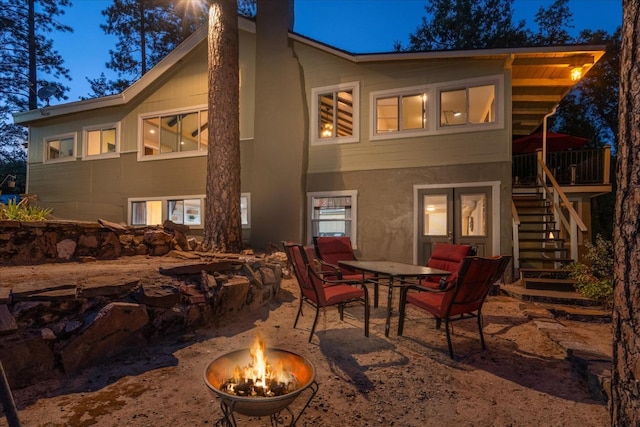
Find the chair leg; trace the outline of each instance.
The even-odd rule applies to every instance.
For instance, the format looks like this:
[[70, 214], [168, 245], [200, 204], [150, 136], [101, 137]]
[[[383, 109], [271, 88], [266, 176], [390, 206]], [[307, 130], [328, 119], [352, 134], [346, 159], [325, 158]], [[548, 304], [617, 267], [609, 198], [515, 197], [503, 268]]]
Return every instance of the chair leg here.
[[340, 320], [343, 321], [344, 319], [344, 304], [339, 304], [338, 307], [339, 314], [340, 316]]
[[454, 355], [452, 345], [451, 337], [450, 333], [449, 320], [448, 318], [445, 318], [445, 324], [446, 334], [448, 346], [449, 354], [451, 359], [454, 359]]
[[401, 289], [400, 296], [399, 311], [398, 330], [397, 335], [401, 336], [403, 332], [404, 321], [406, 306], [406, 299], [408, 288], [403, 286]]
[[364, 296], [364, 315], [365, 317], [364, 322], [365, 336], [368, 337], [369, 335], [369, 319], [370, 315], [368, 289], [363, 284]]
[[311, 342], [313, 335], [314, 334], [318, 319], [320, 310], [320, 306], [316, 305], [316, 312], [314, 320], [308, 341]]
[[374, 308], [376, 308], [378, 307], [379, 297], [379, 285], [376, 277], [376, 281], [374, 283]]
[[438, 317], [434, 320], [436, 320], [436, 324], [435, 328], [439, 330], [441, 327], [441, 323], [442, 319]]
[[479, 333], [481, 341], [482, 349], [486, 350], [485, 339], [484, 341], [483, 330], [483, 322], [481, 314], [479, 309], [477, 316], [477, 321], [478, 323]]
[[296, 318], [294, 324], [294, 329], [296, 328], [298, 320], [302, 313], [303, 298], [302, 295], [300, 298], [300, 302], [299, 307]]

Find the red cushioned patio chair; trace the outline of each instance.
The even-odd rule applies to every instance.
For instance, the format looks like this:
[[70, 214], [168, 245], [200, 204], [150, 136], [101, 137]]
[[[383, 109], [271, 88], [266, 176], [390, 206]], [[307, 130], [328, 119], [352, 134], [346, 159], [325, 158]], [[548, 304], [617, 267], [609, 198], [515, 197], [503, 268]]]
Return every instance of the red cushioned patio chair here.
[[450, 283], [443, 289], [433, 288], [429, 286], [408, 286], [401, 289], [400, 300], [398, 335], [402, 335], [406, 311], [406, 305], [411, 304], [432, 314], [436, 319], [436, 329], [440, 328], [441, 322], [444, 318], [449, 353], [450, 357], [454, 358], [450, 332], [450, 322], [470, 318], [476, 316], [482, 347], [486, 349], [483, 333], [482, 317], [481, 310], [485, 300], [493, 284], [501, 277], [510, 261], [511, 256], [488, 257], [468, 257], [464, 259], [456, 280]]
[[369, 313], [368, 290], [362, 283], [351, 280], [327, 280], [317, 270], [313, 261], [314, 251], [313, 247], [304, 247], [300, 244], [289, 242], [283, 242], [283, 247], [297, 279], [301, 291], [300, 304], [294, 324], [295, 328], [302, 313], [303, 302], [307, 303], [316, 309], [314, 321], [310, 332], [309, 341], [311, 341], [317, 324], [320, 308], [332, 306], [337, 306], [340, 314], [340, 320], [344, 319], [344, 306], [349, 303], [361, 301], [364, 305], [364, 328], [365, 336], [369, 337]]
[[465, 257], [475, 255], [475, 250], [471, 245], [440, 243], [436, 243], [433, 247], [431, 255], [427, 264], [428, 267], [449, 271], [451, 274], [445, 277], [435, 276], [428, 276], [421, 284], [428, 287], [445, 287], [451, 282], [456, 280]]
[[[346, 236], [315, 236], [313, 240], [317, 258], [320, 263], [322, 273], [326, 279], [334, 279], [348, 281], [352, 281], [355, 283], [367, 282], [375, 276], [361, 273], [347, 267], [338, 265], [340, 261], [353, 261], [357, 260], [352, 247], [350, 237]], [[374, 307], [378, 307], [378, 282], [373, 280], [374, 286]]]

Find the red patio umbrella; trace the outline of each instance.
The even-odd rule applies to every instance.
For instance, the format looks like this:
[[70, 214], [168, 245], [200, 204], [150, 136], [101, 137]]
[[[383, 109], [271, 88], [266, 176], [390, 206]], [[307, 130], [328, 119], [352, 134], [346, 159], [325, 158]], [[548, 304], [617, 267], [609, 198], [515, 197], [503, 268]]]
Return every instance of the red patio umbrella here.
[[[553, 152], [564, 151], [570, 149], [575, 149], [584, 146], [590, 139], [565, 134], [557, 133], [547, 132], [547, 152]], [[537, 149], [542, 147], [543, 134], [541, 133], [531, 134], [531, 135], [516, 139], [512, 141], [512, 147], [513, 154], [519, 154], [532, 153]]]

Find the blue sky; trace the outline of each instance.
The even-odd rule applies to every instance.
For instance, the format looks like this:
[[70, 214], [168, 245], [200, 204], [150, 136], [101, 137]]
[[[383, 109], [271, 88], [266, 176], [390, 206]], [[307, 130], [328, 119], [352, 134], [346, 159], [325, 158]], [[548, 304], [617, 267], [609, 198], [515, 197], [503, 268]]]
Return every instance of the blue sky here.
[[[416, 29], [425, 13], [424, 6], [428, 0], [295, 0], [295, 31], [309, 37], [351, 52], [361, 53], [391, 51], [395, 40], [406, 44], [409, 35]], [[71, 70], [72, 82], [62, 82], [72, 89], [68, 94], [70, 101], [78, 100], [80, 96], [86, 96], [90, 92], [86, 77], [97, 78], [103, 70], [109, 76], [105, 63], [109, 60], [108, 50], [114, 48], [116, 41], [114, 37], [105, 35], [99, 26], [105, 20], [100, 12], [110, 5], [112, 0], [73, 0], [73, 4], [59, 20], [75, 29], [72, 34], [61, 34], [55, 37], [54, 46], [64, 58], [66, 66]], [[622, 0], [570, 0], [570, 7], [573, 14], [574, 34], [583, 29], [604, 29], [611, 32], [622, 22]], [[553, 0], [514, 0], [515, 20], [525, 19], [528, 25], [533, 25], [534, 15], [541, 6], [547, 7]]]

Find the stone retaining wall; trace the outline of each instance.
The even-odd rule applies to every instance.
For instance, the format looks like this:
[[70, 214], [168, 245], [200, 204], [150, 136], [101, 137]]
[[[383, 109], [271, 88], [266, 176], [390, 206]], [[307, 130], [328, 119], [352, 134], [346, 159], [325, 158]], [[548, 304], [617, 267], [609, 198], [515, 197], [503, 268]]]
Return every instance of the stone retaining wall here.
[[21, 388], [45, 379], [55, 378], [105, 361], [172, 336], [179, 336], [198, 328], [241, 315], [267, 303], [278, 293], [286, 260], [284, 253], [276, 253], [266, 257], [251, 257], [234, 256], [223, 260], [212, 257], [189, 261], [137, 277], [127, 274], [119, 275], [117, 271], [91, 275], [76, 283], [69, 283], [53, 278], [45, 286], [9, 293], [8, 297], [0, 297], [0, 357], [11, 388]]
[[38, 264], [52, 262], [60, 262], [90, 258], [101, 260], [117, 258], [121, 256], [144, 255], [163, 256], [173, 249], [188, 251], [198, 247], [195, 239], [187, 240], [188, 227], [167, 222], [161, 227], [127, 227], [101, 220], [97, 222], [41, 221], [24, 222], [3, 220], [0, 224], [0, 265], [13, 265]]

